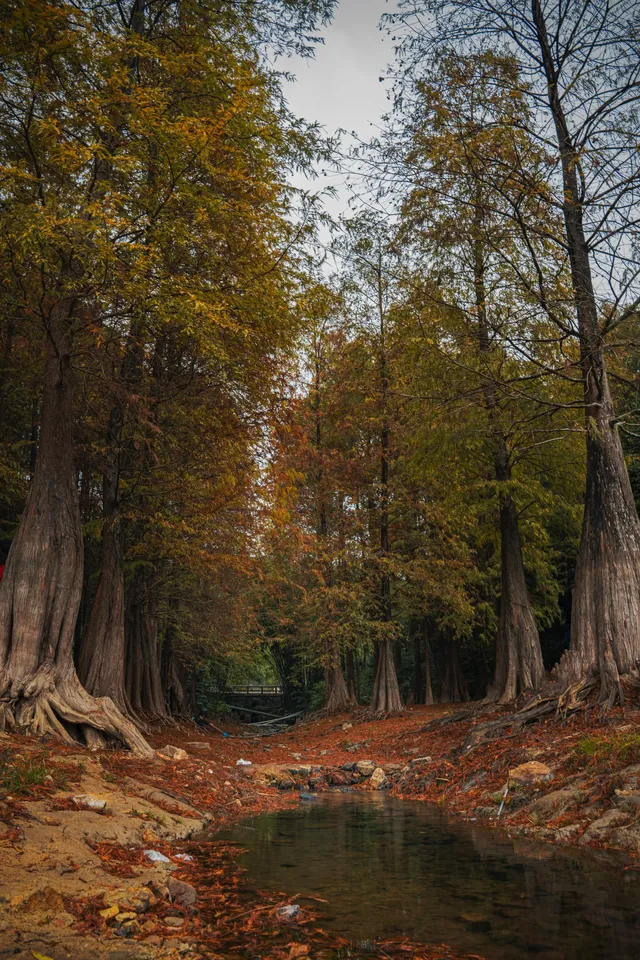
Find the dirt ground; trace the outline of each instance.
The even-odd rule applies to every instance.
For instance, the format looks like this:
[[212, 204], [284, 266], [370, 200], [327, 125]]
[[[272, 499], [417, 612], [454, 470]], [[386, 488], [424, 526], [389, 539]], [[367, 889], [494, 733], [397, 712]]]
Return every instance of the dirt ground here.
[[[258, 895], [246, 885], [228, 846], [212, 839], [206, 830], [266, 810], [299, 803], [299, 790], [387, 790], [397, 795], [437, 803], [460, 816], [478, 820], [507, 833], [556, 843], [622, 849], [628, 857], [628, 869], [640, 868], [640, 711], [635, 709], [599, 716], [596, 707], [576, 715], [565, 724], [550, 719], [466, 751], [462, 746], [472, 725], [487, 719], [477, 711], [453, 723], [454, 706], [410, 707], [402, 716], [372, 720], [363, 713], [311, 719], [272, 736], [256, 736], [254, 729], [218, 719], [215, 730], [188, 723], [156, 725], [149, 738], [159, 752], [154, 760], [142, 760], [120, 751], [91, 752], [18, 736], [4, 736], [0, 742], [0, 958], [145, 960], [196, 956], [326, 960], [343, 955], [348, 942], [324, 931], [309, 908], [288, 917], [290, 902], [276, 891]], [[448, 947], [385, 943], [367, 944], [368, 956], [435, 958], [457, 956]]]

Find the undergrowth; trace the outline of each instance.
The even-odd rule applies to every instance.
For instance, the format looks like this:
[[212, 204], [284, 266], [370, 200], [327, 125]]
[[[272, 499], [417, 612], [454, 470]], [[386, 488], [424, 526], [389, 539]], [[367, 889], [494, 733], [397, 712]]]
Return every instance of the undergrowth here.
[[5, 750], [0, 753], [0, 791], [7, 795], [16, 796], [26, 796], [41, 792], [36, 789], [48, 785], [56, 789], [66, 789], [68, 786], [67, 771], [53, 765], [48, 766], [43, 757], [28, 757]]
[[617, 734], [610, 736], [603, 735], [597, 736], [586, 736], [577, 743], [574, 749], [574, 754], [579, 761], [597, 763], [604, 761], [621, 760], [627, 762], [640, 761], [640, 734], [632, 733], [628, 734]]

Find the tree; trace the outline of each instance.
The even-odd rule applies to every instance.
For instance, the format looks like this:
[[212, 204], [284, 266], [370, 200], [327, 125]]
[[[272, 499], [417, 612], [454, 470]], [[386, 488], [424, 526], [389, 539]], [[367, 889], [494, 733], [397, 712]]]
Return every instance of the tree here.
[[[640, 660], [640, 525], [630, 486], [607, 374], [606, 339], [629, 318], [637, 303], [638, 269], [629, 258], [635, 224], [639, 180], [635, 155], [637, 112], [633, 109], [640, 87], [640, 69], [636, 51], [637, 6], [629, 0], [608, 4], [588, 0], [582, 4], [517, 0], [453, 0], [418, 3], [406, 0], [395, 22], [411, 28], [402, 44], [405, 63], [414, 67], [439, 52], [478, 52], [496, 45], [513, 56], [520, 69], [511, 84], [499, 79], [505, 97], [523, 95], [531, 105], [529, 115], [512, 122], [552, 153], [554, 181], [549, 202], [562, 214], [562, 232], [519, 217], [519, 206], [513, 205], [510, 218], [527, 241], [544, 238], [567, 258], [571, 276], [574, 318], [567, 317], [566, 304], [557, 299], [534, 243], [530, 244], [537, 300], [565, 336], [577, 340], [584, 399], [587, 468], [584, 519], [576, 572], [570, 648], [557, 673], [564, 685], [599, 675], [601, 698], [611, 704], [622, 695], [620, 680]], [[511, 170], [528, 195], [545, 186], [528, 178], [526, 170]], [[505, 174], [499, 163], [495, 167], [494, 183]], [[433, 18], [425, 29], [425, 12]]]
[[[123, 457], [123, 404], [123, 392], [146, 382], [137, 373], [159, 362], [169, 329], [174, 342], [191, 338], [204, 365], [216, 366], [220, 383], [228, 376], [229, 392], [243, 390], [239, 359], [247, 357], [247, 331], [258, 363], [278, 350], [296, 325], [289, 303], [294, 274], [291, 266], [297, 230], [283, 181], [286, 164], [309, 157], [309, 138], [285, 115], [275, 75], [267, 70], [254, 49], [265, 44], [309, 47], [305, 31], [330, 13], [332, 3], [271, 4], [256, 11], [253, 4], [160, 6], [148, 19], [144, 3], [134, 2], [128, 10], [115, 2], [81, 9], [61, 4], [7, 5], [0, 42], [5, 72], [0, 101], [0, 133], [5, 165], [0, 243], [13, 277], [8, 298], [15, 322], [41, 332], [45, 356], [37, 463], [0, 591], [3, 723], [70, 736], [65, 724], [96, 746], [104, 733], [124, 739], [132, 748], [148, 753], [144, 739], [109, 698], [93, 698], [80, 686], [71, 657], [83, 582], [82, 535], [74, 445], [74, 370], [89, 356], [122, 352], [111, 400], [102, 471], [104, 510], [103, 572], [80, 661], [82, 673], [95, 693], [111, 693], [123, 708], [123, 585], [120, 516], [120, 471], [132, 456]], [[146, 459], [154, 459], [149, 437], [159, 431], [154, 411], [141, 430]], [[157, 405], [164, 398], [147, 394], [145, 400]], [[136, 354], [133, 379], [129, 358]]]

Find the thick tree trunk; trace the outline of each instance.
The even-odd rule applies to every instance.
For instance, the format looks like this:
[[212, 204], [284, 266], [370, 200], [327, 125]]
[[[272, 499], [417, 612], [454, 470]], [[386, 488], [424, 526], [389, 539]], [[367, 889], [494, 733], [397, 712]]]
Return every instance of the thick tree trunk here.
[[444, 651], [445, 669], [440, 692], [440, 702], [469, 702], [469, 695], [460, 660], [458, 641], [447, 636], [444, 642]]
[[504, 703], [514, 700], [522, 692], [536, 689], [543, 683], [545, 675], [537, 627], [529, 601], [525, 578], [520, 537], [515, 503], [510, 496], [505, 495], [500, 506], [501, 556], [501, 571], [502, 585], [500, 603], [500, 614], [496, 647], [496, 665], [493, 683], [486, 698]]
[[81, 598], [83, 569], [83, 543], [73, 451], [73, 439], [71, 303], [63, 302], [52, 314], [49, 321], [39, 448], [34, 477], [0, 588], [0, 725], [24, 728], [37, 735], [52, 732], [73, 743], [70, 729], [79, 730], [91, 746], [103, 743], [102, 733], [121, 739], [137, 752], [151, 754], [151, 749], [135, 726], [127, 720], [109, 698], [92, 698], [80, 685], [73, 662], [73, 637]]
[[114, 463], [105, 474], [103, 484], [104, 512], [104, 523], [102, 535], [102, 565], [100, 577], [86, 631], [80, 646], [78, 666], [79, 676], [89, 692], [96, 696], [109, 696], [125, 714], [131, 712], [125, 690], [125, 598], [124, 579], [118, 495], [117, 467]]
[[187, 716], [189, 707], [185, 690], [185, 669], [177, 659], [171, 636], [171, 627], [169, 627], [162, 647], [161, 666], [161, 671], [164, 700], [169, 712], [173, 716]]
[[394, 661], [393, 644], [391, 640], [384, 640], [378, 646], [378, 653], [377, 666], [374, 681], [370, 711], [376, 714], [385, 714], [403, 711], [403, 705], [398, 685]]
[[349, 710], [354, 705], [346, 684], [341, 664], [338, 661], [337, 665], [326, 667], [325, 672], [326, 702], [326, 708], [329, 713], [336, 713]]
[[586, 495], [581, 540], [577, 559], [571, 623], [571, 644], [557, 668], [558, 679], [565, 684], [585, 681], [597, 674], [600, 681], [600, 698], [612, 704], [623, 697], [619, 679], [640, 662], [640, 525], [618, 431], [607, 376], [588, 246], [584, 230], [582, 186], [578, 178], [580, 159], [569, 129], [558, 85], [558, 71], [554, 62], [540, 0], [532, 0], [532, 12], [548, 86], [548, 96], [555, 127], [563, 175], [563, 209], [579, 333], [586, 423]]
[[168, 716], [162, 685], [158, 639], [158, 621], [155, 601], [151, 598], [148, 584], [145, 575], [139, 572], [130, 587], [126, 610], [125, 625], [127, 656], [126, 681], [126, 693], [133, 710], [142, 714], [157, 717]]

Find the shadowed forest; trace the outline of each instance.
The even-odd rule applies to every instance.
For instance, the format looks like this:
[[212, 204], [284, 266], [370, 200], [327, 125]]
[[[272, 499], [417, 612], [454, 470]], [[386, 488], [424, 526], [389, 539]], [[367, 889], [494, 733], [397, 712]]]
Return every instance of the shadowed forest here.
[[[3, 0], [0, 30], [0, 534], [0, 727], [100, 747], [111, 741], [150, 756], [146, 727], [153, 719], [215, 714], [233, 683], [279, 683], [291, 710], [339, 712], [362, 704], [374, 715], [393, 714], [408, 704], [481, 700], [539, 710], [572, 709], [589, 695], [611, 709], [640, 685], [639, 365], [640, 11], [634, 0], [403, 0], [380, 24], [393, 40], [388, 116], [369, 143], [334, 137], [289, 110], [285, 88], [292, 57], [311, 57], [335, 11], [331, 0]], [[339, 170], [350, 185], [352, 203], [342, 219], [331, 221], [313, 179], [320, 170]]]

